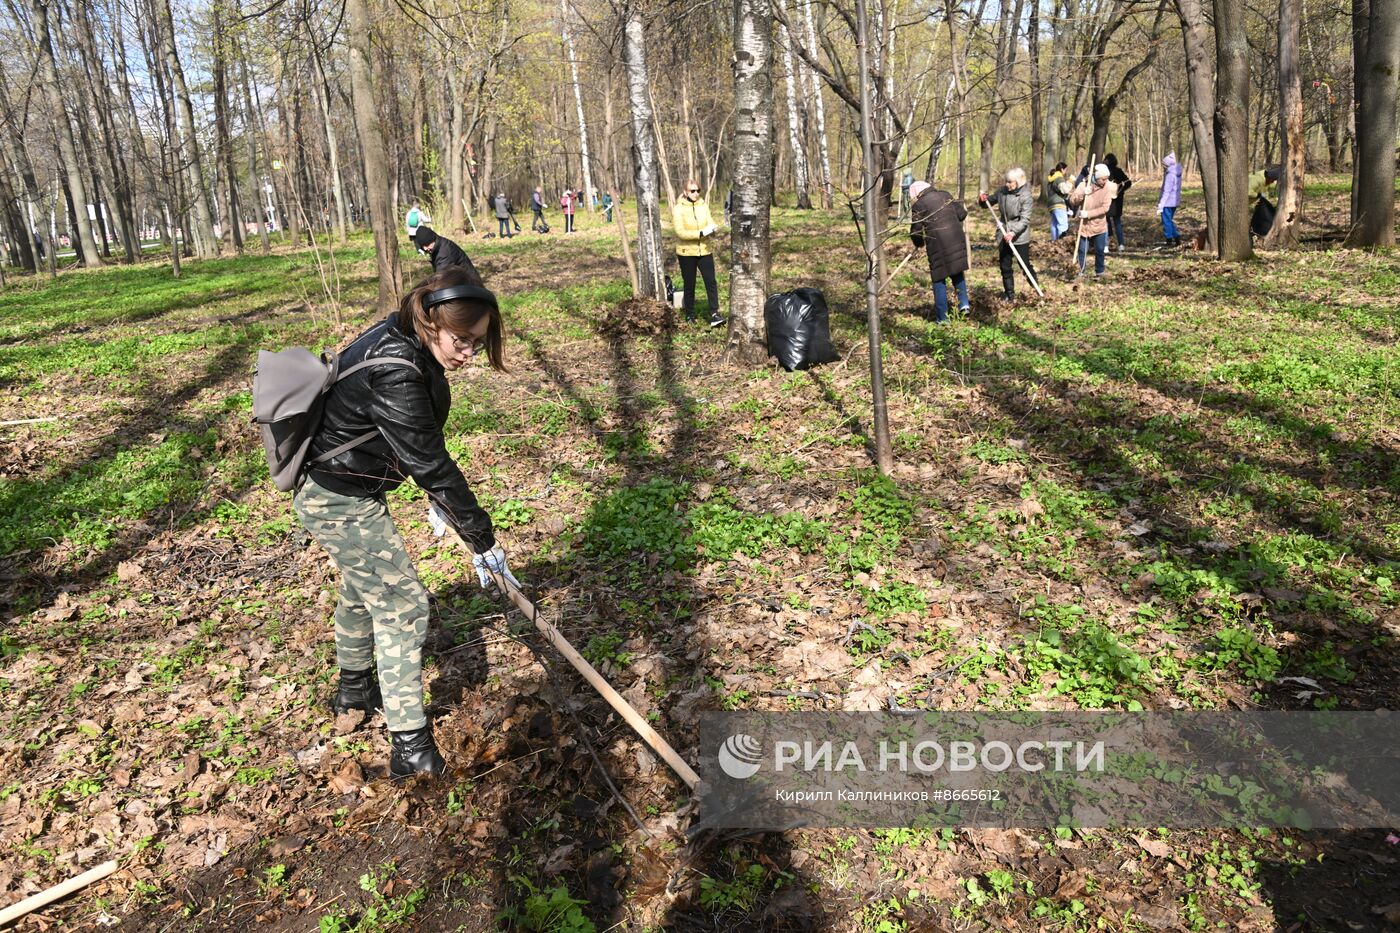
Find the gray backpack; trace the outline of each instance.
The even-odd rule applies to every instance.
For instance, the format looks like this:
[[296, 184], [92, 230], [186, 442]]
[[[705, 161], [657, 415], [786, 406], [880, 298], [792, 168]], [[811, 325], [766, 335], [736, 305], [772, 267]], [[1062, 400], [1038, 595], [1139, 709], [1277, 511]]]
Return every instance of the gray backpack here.
[[280, 491], [291, 491], [299, 488], [304, 470], [313, 464], [329, 460], [373, 438], [379, 431], [371, 430], [306, 462], [307, 452], [321, 421], [325, 398], [337, 382], [367, 367], [380, 364], [409, 367], [422, 374], [415, 364], [407, 360], [390, 357], [369, 358], [340, 372], [339, 354], [329, 350], [317, 356], [305, 348], [290, 348], [279, 352], [259, 351], [253, 385], [253, 420], [259, 427], [272, 480]]

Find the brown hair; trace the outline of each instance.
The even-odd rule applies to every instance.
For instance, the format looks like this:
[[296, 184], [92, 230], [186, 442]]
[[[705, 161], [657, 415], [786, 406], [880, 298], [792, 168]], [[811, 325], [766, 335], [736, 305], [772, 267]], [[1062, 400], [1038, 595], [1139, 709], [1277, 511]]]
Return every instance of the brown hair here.
[[457, 336], [467, 336], [470, 329], [486, 316], [489, 322], [483, 345], [491, 367], [498, 371], [506, 371], [503, 361], [503, 320], [498, 307], [486, 302], [470, 299], [454, 299], [435, 305], [429, 310], [424, 310], [424, 301], [430, 292], [455, 286], [469, 285], [484, 287], [480, 277], [461, 267], [452, 267], [434, 273], [420, 282], [404, 295], [400, 305], [400, 319], [411, 322], [414, 332], [424, 344], [430, 343], [436, 331], [443, 329]]

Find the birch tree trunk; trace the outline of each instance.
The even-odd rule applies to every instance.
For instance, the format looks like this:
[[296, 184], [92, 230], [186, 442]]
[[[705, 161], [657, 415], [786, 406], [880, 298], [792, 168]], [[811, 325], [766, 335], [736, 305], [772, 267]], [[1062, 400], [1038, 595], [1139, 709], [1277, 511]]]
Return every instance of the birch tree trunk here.
[[1395, 241], [1395, 174], [1394, 142], [1396, 137], [1397, 65], [1400, 60], [1400, 0], [1370, 0], [1368, 23], [1365, 30], [1364, 68], [1357, 78], [1361, 86], [1356, 133], [1353, 228], [1346, 245], [1357, 247], [1393, 245]]
[[786, 28], [779, 24], [780, 41], [783, 48], [786, 90], [787, 94], [787, 118], [796, 188], [796, 205], [798, 209], [812, 209], [809, 192], [808, 167], [799, 129], [798, 108], [800, 104], [797, 93], [794, 72], [794, 62], [789, 39]]
[[1175, 0], [1181, 23], [1188, 84], [1189, 120], [1203, 188], [1207, 223], [1207, 251], [1215, 251], [1219, 242], [1219, 177], [1214, 138], [1215, 104], [1214, 76], [1212, 68], [1213, 56], [1207, 42], [1207, 29], [1201, 0]]
[[766, 360], [766, 330], [762, 308], [768, 296], [771, 255], [770, 236], [770, 207], [773, 183], [771, 161], [774, 148], [772, 42], [773, 17], [771, 0], [736, 0], [733, 39], [734, 96], [735, 100], [734, 169], [731, 232], [732, 256], [730, 275], [730, 319], [725, 358], [749, 366]]
[[645, 54], [645, 36], [641, 16], [635, 5], [629, 3], [625, 13], [624, 42], [624, 57], [631, 117], [633, 174], [638, 219], [637, 242], [638, 285], [641, 296], [656, 298], [664, 296], [664, 268], [657, 173], [657, 147], [649, 87], [650, 83]]
[[175, 47], [173, 18], [169, 0], [156, 0], [156, 26], [176, 100], [182, 135], [181, 156], [186, 162], [186, 185], [193, 212], [191, 225], [196, 253], [200, 258], [217, 257], [220, 253], [220, 242], [214, 231], [214, 213], [204, 170], [203, 158], [197, 135], [198, 129], [184, 72]]
[[561, 0], [561, 21], [564, 41], [568, 58], [579, 133], [582, 174], [586, 196], [585, 201], [589, 212], [593, 211], [595, 191], [593, 179], [586, 120], [579, 77], [575, 45], [572, 33], [569, 28], [567, 0]]
[[1243, 0], [1214, 0], [1217, 68], [1216, 86], [1215, 135], [1219, 175], [1218, 212], [1220, 233], [1217, 254], [1221, 260], [1242, 261], [1252, 257], [1248, 200], [1248, 120], [1249, 64]]
[[401, 290], [401, 273], [396, 232], [397, 224], [390, 201], [388, 157], [375, 99], [370, 41], [372, 28], [366, 0], [345, 0], [349, 27], [350, 72], [356, 121], [366, 179], [368, 204], [376, 248], [377, 269], [379, 278], [378, 304], [380, 313], [386, 314], [395, 310]]
[[1279, 183], [1279, 200], [1274, 223], [1264, 243], [1271, 248], [1286, 248], [1297, 245], [1306, 168], [1306, 131], [1299, 61], [1299, 47], [1302, 0], [1279, 0], [1278, 49], [1278, 83], [1283, 150], [1282, 176]]
[[[814, 70], [808, 71], [815, 108], [821, 175], [820, 181], [823, 193], [823, 206], [829, 210], [833, 205], [833, 181], [821, 81]], [[803, 8], [808, 42], [810, 48], [817, 49], [817, 44], [811, 7], [812, 0], [799, 0]]]
[[92, 227], [87, 214], [88, 193], [84, 183], [74, 135], [58, 80], [46, 0], [29, 0], [37, 42], [39, 76], [56, 125], [61, 159], [68, 189], [79, 204], [75, 219], [84, 265], [90, 269], [102, 265]]

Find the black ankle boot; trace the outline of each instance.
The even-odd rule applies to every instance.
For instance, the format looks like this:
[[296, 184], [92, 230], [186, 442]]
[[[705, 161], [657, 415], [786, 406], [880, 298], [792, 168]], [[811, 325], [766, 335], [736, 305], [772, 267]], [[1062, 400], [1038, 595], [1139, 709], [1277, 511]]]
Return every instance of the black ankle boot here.
[[390, 733], [392, 749], [389, 767], [390, 777], [399, 780], [421, 772], [435, 777], [445, 775], [446, 765], [436, 746], [430, 725], [417, 730]]
[[361, 671], [352, 671], [341, 668], [337, 693], [332, 703], [332, 711], [337, 715], [356, 709], [370, 713], [382, 709], [383, 704], [380, 688], [372, 669]]

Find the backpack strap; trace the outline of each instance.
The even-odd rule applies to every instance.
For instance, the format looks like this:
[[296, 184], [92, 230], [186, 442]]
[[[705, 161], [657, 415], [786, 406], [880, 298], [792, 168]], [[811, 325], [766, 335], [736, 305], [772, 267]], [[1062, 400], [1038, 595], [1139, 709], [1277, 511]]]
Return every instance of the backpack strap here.
[[375, 365], [384, 364], [402, 366], [410, 368], [421, 375], [421, 371], [417, 365], [411, 361], [400, 358], [390, 357], [379, 357], [366, 359], [338, 373], [334, 382], [338, 382], [363, 369]]
[[[421, 370], [414, 362], [400, 358], [383, 357], [366, 359], [338, 373], [334, 381], [339, 382], [360, 370], [372, 366], [381, 364], [408, 367], [421, 374]], [[375, 429], [358, 436], [311, 459], [310, 463], [315, 464], [327, 461], [370, 440], [380, 433]]]

